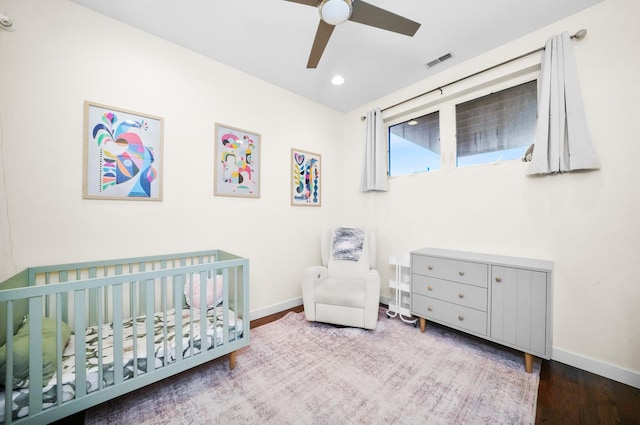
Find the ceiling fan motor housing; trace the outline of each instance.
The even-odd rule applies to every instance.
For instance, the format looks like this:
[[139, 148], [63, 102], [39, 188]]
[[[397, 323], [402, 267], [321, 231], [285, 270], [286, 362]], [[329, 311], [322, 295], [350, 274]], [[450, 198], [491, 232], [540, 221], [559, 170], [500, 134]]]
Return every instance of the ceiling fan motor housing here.
[[317, 6], [322, 20], [331, 25], [338, 25], [348, 20], [352, 13], [352, 0], [324, 0]]

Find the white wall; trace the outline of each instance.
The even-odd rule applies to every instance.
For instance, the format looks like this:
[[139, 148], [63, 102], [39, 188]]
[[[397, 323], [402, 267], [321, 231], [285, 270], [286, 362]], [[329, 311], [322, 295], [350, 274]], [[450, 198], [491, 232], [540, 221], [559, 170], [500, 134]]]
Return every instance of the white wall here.
[[[447, 162], [441, 171], [391, 179], [389, 192], [363, 194], [348, 197], [344, 212], [352, 219], [363, 210], [375, 212], [362, 218], [382, 231], [379, 257], [385, 260], [389, 255], [429, 246], [554, 260], [555, 266], [553, 325], [554, 358], [605, 374], [640, 387], [640, 229], [637, 221], [640, 216], [640, 168], [636, 163], [640, 155], [640, 138], [636, 129], [640, 108], [640, 86], [637, 71], [640, 67], [640, 56], [636, 43], [640, 36], [640, 2], [633, 0], [607, 0], [591, 8], [421, 82], [349, 114], [346, 134], [354, 138], [364, 130], [359, 117], [376, 105], [383, 108], [542, 46], [549, 36], [566, 30], [573, 33], [582, 28], [589, 30], [586, 39], [572, 42], [593, 143], [603, 165], [600, 171], [535, 178], [525, 177], [526, 164], [520, 161], [457, 170]], [[386, 111], [384, 116], [392, 117], [425, 103], [434, 96]], [[361, 146], [353, 145], [345, 157], [362, 157]], [[391, 268], [382, 266], [383, 282], [388, 280]], [[350, 193], [358, 191], [354, 178], [352, 186], [345, 189]], [[382, 291], [391, 296], [387, 287]]]
[[[209, 59], [119, 23], [65, 0], [0, 0], [0, 9], [14, 20], [15, 32], [0, 31], [0, 120], [1, 130], [0, 215], [0, 279], [28, 266], [220, 248], [251, 259], [251, 311], [290, 301], [300, 303], [299, 277], [303, 268], [319, 260], [318, 236], [323, 226], [335, 222], [340, 208], [341, 191], [324, 190], [321, 209], [290, 206], [290, 147], [322, 153], [325, 186], [339, 187], [339, 126], [342, 115]], [[164, 118], [164, 202], [89, 200], [82, 199], [83, 101], [87, 100]], [[261, 199], [213, 197], [213, 146], [215, 121], [262, 134]]]
[[[640, 85], [637, 80], [640, 3], [634, 0], [607, 0], [587, 10], [350, 113], [339, 114], [235, 70], [111, 20], [64, 0], [0, 0], [0, 9], [14, 19], [16, 32], [0, 32], [0, 280], [27, 266], [218, 248], [251, 258], [251, 310], [264, 312], [300, 300], [299, 276], [302, 268], [318, 262], [318, 235], [322, 227], [339, 222], [372, 225], [379, 229], [381, 268], [384, 283], [391, 273], [384, 261], [389, 255], [428, 246], [551, 259], [555, 262], [554, 303], [554, 358], [640, 387], [640, 283], [640, 228], [635, 221], [640, 215], [640, 168], [635, 165], [640, 149], [634, 123], [639, 115]], [[574, 44], [593, 142], [602, 162], [602, 171], [537, 178], [524, 177], [525, 164], [519, 162], [457, 170], [452, 167], [428, 174], [392, 179], [388, 193], [360, 194], [364, 124], [359, 117], [376, 105], [384, 107], [541, 46], [550, 35], [565, 30], [572, 32], [588, 28], [588, 38]], [[164, 117], [164, 202], [82, 200], [82, 127], [84, 99]], [[263, 174], [260, 200], [213, 197], [213, 131], [215, 121], [261, 133]], [[323, 154], [323, 204], [320, 209], [289, 206], [289, 150], [291, 146]]]

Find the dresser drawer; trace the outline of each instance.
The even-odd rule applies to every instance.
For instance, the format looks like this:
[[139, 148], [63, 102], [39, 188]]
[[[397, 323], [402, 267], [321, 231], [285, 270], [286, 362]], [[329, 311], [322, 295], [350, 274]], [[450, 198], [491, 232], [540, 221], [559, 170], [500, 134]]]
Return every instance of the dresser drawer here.
[[488, 274], [488, 265], [480, 263], [461, 261], [435, 257], [414, 254], [412, 257], [412, 273], [415, 274], [464, 283], [487, 288]]
[[414, 275], [412, 279], [412, 292], [419, 294], [482, 311], [487, 311], [488, 300], [488, 290], [486, 288], [455, 282], [419, 275]]
[[447, 325], [453, 327], [468, 331], [481, 335], [487, 335], [487, 313], [466, 307], [453, 304], [440, 300], [413, 293], [411, 310], [413, 314], [429, 320], [430, 319]]

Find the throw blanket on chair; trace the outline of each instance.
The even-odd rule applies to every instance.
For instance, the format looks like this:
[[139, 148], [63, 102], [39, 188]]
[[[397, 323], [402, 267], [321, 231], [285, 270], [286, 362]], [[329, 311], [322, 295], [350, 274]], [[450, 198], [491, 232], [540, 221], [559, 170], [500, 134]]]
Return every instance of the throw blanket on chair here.
[[334, 230], [333, 234], [332, 257], [337, 260], [359, 261], [362, 251], [364, 243], [365, 232], [363, 229], [355, 228], [349, 228], [339, 227]]

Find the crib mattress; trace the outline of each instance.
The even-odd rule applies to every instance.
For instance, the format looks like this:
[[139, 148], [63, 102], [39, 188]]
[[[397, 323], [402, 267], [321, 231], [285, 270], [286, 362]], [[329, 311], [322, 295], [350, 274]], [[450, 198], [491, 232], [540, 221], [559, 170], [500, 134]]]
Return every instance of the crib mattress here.
[[[102, 366], [102, 386], [106, 387], [114, 384], [114, 342], [113, 327], [111, 323], [102, 325], [102, 356], [99, 349], [99, 327], [88, 328], [85, 335], [86, 345], [87, 394], [99, 388], [100, 375], [99, 370]], [[144, 315], [135, 319], [135, 326], [133, 319], [123, 322], [123, 375], [125, 380], [147, 372], [147, 357], [146, 348], [147, 320]], [[153, 316], [155, 333], [155, 369], [176, 361], [176, 310], [170, 310], [165, 313], [157, 313]], [[191, 310], [185, 309], [181, 311], [183, 328], [183, 358], [189, 357], [200, 352], [202, 344], [201, 339], [200, 312], [196, 309], [193, 320], [189, 320]], [[74, 349], [76, 336], [72, 335], [63, 353], [62, 382], [62, 400], [67, 401], [75, 398], [75, 358]], [[225, 308], [218, 307], [207, 311], [207, 333], [205, 347], [209, 349], [223, 344], [223, 317]], [[13, 389], [12, 398], [12, 417], [16, 419], [28, 415], [29, 395], [28, 388]], [[43, 409], [54, 406], [57, 400], [57, 378], [55, 374], [43, 389]], [[242, 319], [237, 318], [233, 310], [228, 310], [229, 322], [229, 338], [230, 342], [242, 334]], [[5, 405], [5, 393], [3, 389], [0, 393], [0, 423], [4, 423]], [[193, 330], [193, 348], [190, 343]], [[100, 366], [100, 357], [102, 357], [102, 365]], [[136, 337], [134, 341], [134, 327]]]

